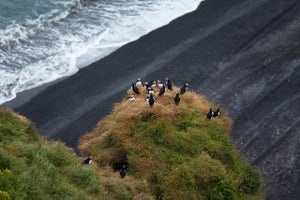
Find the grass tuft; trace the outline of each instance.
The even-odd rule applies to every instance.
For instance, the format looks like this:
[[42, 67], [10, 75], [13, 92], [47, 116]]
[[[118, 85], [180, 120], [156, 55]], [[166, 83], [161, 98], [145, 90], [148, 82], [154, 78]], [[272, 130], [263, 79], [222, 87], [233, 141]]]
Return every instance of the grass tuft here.
[[[100, 121], [95, 129], [81, 138], [79, 144], [79, 149], [83, 152], [92, 156], [96, 159], [98, 173], [110, 174], [110, 178], [104, 183], [111, 193], [118, 193], [127, 198], [135, 198], [148, 197], [162, 199], [262, 199], [261, 190], [261, 178], [259, 172], [250, 166], [235, 148], [230, 137], [232, 122], [226, 115], [226, 111], [221, 107], [221, 115], [210, 120], [205, 119], [210, 107], [216, 108], [221, 106], [209, 103], [205, 98], [193, 92], [189, 92], [180, 96], [181, 100], [179, 106], [175, 105], [173, 99], [178, 88], [168, 91], [161, 97], [154, 96], [155, 102], [153, 108], [145, 101], [146, 93], [145, 88], [140, 88], [141, 94], [136, 95], [130, 90], [126, 91], [128, 95], [135, 95], [135, 101], [127, 101], [126, 97], [119, 103], [115, 104], [112, 113]], [[127, 181], [120, 180], [116, 166], [120, 166], [121, 162], [127, 164]], [[141, 190], [140, 182], [146, 181]], [[126, 184], [121, 188], [120, 183]]]
[[31, 122], [24, 117], [5, 109], [0, 109], [0, 199], [99, 199], [99, 195], [109, 199], [108, 194], [95, 172], [92, 168], [81, 165], [81, 161], [72, 150], [68, 148], [61, 142], [50, 142], [39, 136]]

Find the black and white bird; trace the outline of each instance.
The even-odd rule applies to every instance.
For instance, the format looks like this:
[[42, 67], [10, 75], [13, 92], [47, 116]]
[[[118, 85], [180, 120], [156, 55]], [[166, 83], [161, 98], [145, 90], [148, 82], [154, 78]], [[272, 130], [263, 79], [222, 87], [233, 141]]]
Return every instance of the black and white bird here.
[[119, 173], [121, 178], [124, 178], [126, 175], [126, 167], [127, 166], [123, 165], [122, 168], [121, 168]]
[[150, 94], [154, 95], [154, 91], [152, 87], [148, 87], [147, 89], [149, 96]]
[[165, 92], [165, 86], [163, 85], [159, 92], [158, 96], [160, 96], [164, 94]]
[[150, 85], [151, 88], [156, 88], [157, 86], [157, 82], [155, 81], [151, 81], [149, 85]]
[[147, 97], [145, 99], [146, 102], [150, 102], [149, 101], [150, 96], [148, 94]]
[[211, 119], [213, 117], [214, 113], [212, 110], [212, 108], [210, 108], [209, 112], [207, 114], [206, 119]]
[[138, 87], [142, 86], [141, 78], [138, 78], [135, 84], [136, 87]]
[[184, 86], [180, 88], [180, 93], [181, 95], [185, 93], [187, 89], [188, 86], [189, 88], [189, 84], [187, 83], [185, 84], [184, 85]]
[[214, 112], [213, 113], [213, 117], [216, 117], [220, 115], [220, 108], [219, 108]]
[[154, 104], [154, 102], [155, 102], [152, 94], [151, 93], [148, 101], [151, 108]]
[[174, 98], [175, 105], [179, 105], [180, 100], [179, 93], [177, 92], [175, 97]]
[[82, 164], [86, 164], [87, 165], [92, 163], [92, 157], [90, 156], [82, 162]]
[[160, 80], [157, 80], [157, 87], [162, 88], [164, 85]]
[[150, 87], [149, 83], [146, 81], [143, 83], [143, 87], [147, 89], [149, 87]]
[[139, 94], [140, 94], [139, 90], [135, 84], [133, 82], [131, 88], [134, 93]]
[[167, 77], [166, 80], [166, 85], [169, 90], [172, 90], [172, 84], [170, 78]]
[[128, 101], [134, 101], [135, 99], [134, 95], [129, 95], [128, 97]]

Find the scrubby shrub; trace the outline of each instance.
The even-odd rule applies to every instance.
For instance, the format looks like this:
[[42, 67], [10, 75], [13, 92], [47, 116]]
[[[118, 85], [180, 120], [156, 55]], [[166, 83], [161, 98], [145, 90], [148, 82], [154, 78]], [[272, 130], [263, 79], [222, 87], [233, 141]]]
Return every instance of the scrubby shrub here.
[[244, 168], [242, 172], [242, 179], [239, 185], [239, 191], [244, 194], [253, 195], [255, 194], [261, 185], [261, 178], [259, 172], [255, 169], [249, 166], [244, 166]]
[[9, 196], [7, 192], [3, 191], [0, 190], [0, 199], [3, 200], [9, 200], [10, 199]]
[[6, 153], [3, 148], [0, 147], [0, 170], [9, 169], [10, 167], [10, 161], [9, 157]]

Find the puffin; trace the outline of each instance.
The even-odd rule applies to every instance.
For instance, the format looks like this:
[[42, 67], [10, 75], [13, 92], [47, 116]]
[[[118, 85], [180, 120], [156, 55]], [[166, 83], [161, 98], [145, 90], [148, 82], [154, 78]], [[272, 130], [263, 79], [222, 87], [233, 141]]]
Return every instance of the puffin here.
[[151, 81], [150, 84], [151, 89], [152, 88], [156, 88], [157, 86], [157, 82], [155, 81]]
[[211, 119], [213, 117], [214, 113], [212, 110], [212, 108], [210, 108], [209, 113], [208, 111], [206, 119]]
[[170, 78], [167, 77], [166, 80], [166, 84], [168, 89], [171, 90], [172, 90], [172, 84]]
[[175, 105], [179, 105], [180, 100], [179, 93], [180, 92], [177, 92], [175, 97], [174, 98]]
[[154, 91], [153, 88], [149, 87], [147, 88], [149, 96], [150, 94], [154, 95]]
[[213, 113], [213, 117], [216, 117], [220, 115], [220, 108], [219, 108], [214, 112]]
[[128, 97], [128, 101], [134, 101], [135, 99], [134, 95], [129, 95]]
[[136, 87], [138, 87], [142, 86], [141, 78], [138, 78], [135, 84]]
[[147, 97], [145, 99], [146, 102], [150, 102], [149, 101], [150, 96], [148, 94]]
[[143, 87], [147, 89], [149, 87], [150, 87], [149, 83], [146, 81], [143, 83]]
[[163, 85], [159, 92], [158, 96], [160, 96], [164, 94], [165, 92], [165, 86]]
[[154, 104], [154, 99], [152, 94], [151, 93], [148, 101], [151, 108]]
[[187, 87], [189, 87], [189, 85], [187, 82], [186, 85], [185, 83], [183, 87], [181, 87], [180, 92], [180, 94], [184, 94], [186, 91]]
[[127, 166], [123, 165], [119, 173], [121, 178], [124, 178], [126, 175], [126, 167]]
[[90, 156], [81, 163], [87, 165], [92, 163], [92, 157]]
[[159, 80], [157, 80], [157, 85], [160, 89], [161, 88], [165, 85]]
[[133, 83], [132, 82], [132, 87], [131, 87], [134, 93], [139, 94], [140, 94], [139, 90], [135, 84]]

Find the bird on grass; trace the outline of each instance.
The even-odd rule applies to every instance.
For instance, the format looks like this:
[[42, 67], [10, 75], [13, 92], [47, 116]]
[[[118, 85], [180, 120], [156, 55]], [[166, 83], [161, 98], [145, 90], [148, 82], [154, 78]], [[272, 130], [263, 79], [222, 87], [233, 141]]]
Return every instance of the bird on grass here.
[[81, 163], [87, 165], [92, 163], [92, 157], [90, 156]]
[[138, 78], [136, 81], [135, 86], [137, 87], [142, 86], [141, 78]]
[[134, 95], [129, 95], [128, 97], [128, 101], [134, 101], [135, 99]]
[[149, 96], [150, 94], [154, 95], [154, 91], [153, 88], [149, 87], [147, 89]]
[[127, 166], [123, 165], [122, 168], [121, 168], [119, 173], [121, 178], [124, 178], [126, 175], [126, 167]]
[[213, 113], [213, 117], [216, 117], [220, 115], [220, 108], [219, 108], [214, 112]]
[[138, 87], [133, 83], [132, 84], [131, 88], [134, 93], [139, 94], [140, 94]]
[[169, 90], [172, 90], [172, 84], [170, 78], [167, 77], [166, 80], [166, 85]]
[[146, 81], [143, 83], [143, 87], [147, 89], [149, 87], [150, 87], [149, 83]]
[[157, 83], [154, 79], [153, 81], [150, 81], [149, 84], [151, 88], [156, 88], [157, 87]]
[[189, 84], [187, 83], [185, 84], [184, 85], [184, 86], [180, 88], [180, 93], [181, 95], [185, 93], [187, 89], [188, 86], [189, 88]]
[[146, 102], [150, 102], [149, 101], [150, 96], [148, 94], [147, 97], [145, 99]]
[[153, 107], [154, 103], [155, 102], [152, 94], [150, 94], [148, 102], [149, 102], [150, 107]]
[[157, 87], [162, 88], [164, 85], [160, 80], [157, 80]]
[[158, 96], [160, 96], [164, 94], [165, 92], [165, 86], [163, 85], [159, 92]]
[[206, 119], [211, 119], [213, 117], [214, 113], [212, 110], [212, 108], [210, 108], [209, 113], [208, 111]]
[[177, 92], [175, 97], [174, 98], [175, 105], [179, 105], [180, 100], [179, 93]]

